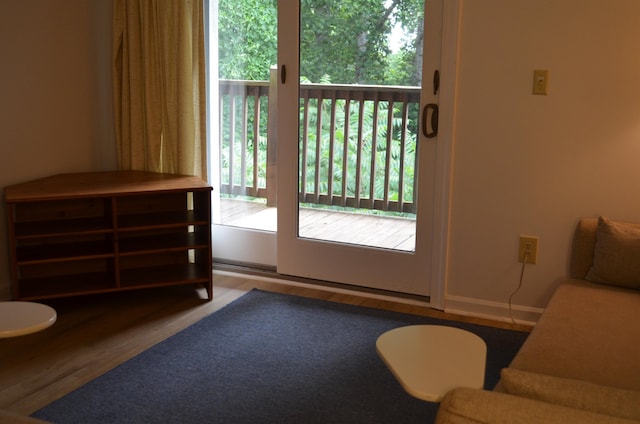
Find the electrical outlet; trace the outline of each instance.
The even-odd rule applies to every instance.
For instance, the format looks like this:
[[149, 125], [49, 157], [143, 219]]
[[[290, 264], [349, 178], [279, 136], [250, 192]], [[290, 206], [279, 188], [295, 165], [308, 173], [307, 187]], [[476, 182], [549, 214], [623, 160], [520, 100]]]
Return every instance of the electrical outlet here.
[[526, 257], [526, 263], [533, 264], [537, 264], [538, 243], [539, 239], [535, 236], [525, 236], [521, 235], [519, 239], [519, 245], [518, 262], [525, 262], [525, 255]]
[[549, 70], [534, 70], [533, 91], [533, 95], [547, 95], [547, 91], [549, 75]]

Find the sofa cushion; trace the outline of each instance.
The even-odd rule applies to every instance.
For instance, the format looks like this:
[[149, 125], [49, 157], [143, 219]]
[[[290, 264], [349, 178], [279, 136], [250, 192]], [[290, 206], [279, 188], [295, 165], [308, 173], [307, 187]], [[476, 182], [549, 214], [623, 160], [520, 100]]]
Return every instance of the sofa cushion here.
[[599, 217], [596, 232], [596, 241], [593, 259], [593, 264], [585, 278], [589, 281], [636, 289], [640, 289], [640, 229], [624, 223], [615, 222], [603, 217]]
[[589, 271], [593, 263], [593, 255], [595, 247], [595, 236], [598, 220], [594, 218], [581, 218], [576, 226], [573, 237], [571, 250], [569, 276], [575, 279], [584, 279], [586, 275]]
[[618, 417], [640, 420], [640, 391], [625, 390], [572, 379], [562, 378], [512, 369], [502, 369], [501, 374], [501, 387], [506, 393], [565, 406]]
[[634, 290], [580, 280], [562, 279], [546, 309], [509, 367], [526, 371], [567, 378], [577, 379], [607, 386], [640, 391], [640, 290]]
[[625, 424], [637, 423], [637, 421], [590, 412], [503, 393], [476, 389], [456, 388], [446, 394], [440, 405], [435, 422], [437, 424], [476, 424], [480, 423], [503, 424], [531, 424], [535, 423], [556, 424], [578, 423], [585, 424]]

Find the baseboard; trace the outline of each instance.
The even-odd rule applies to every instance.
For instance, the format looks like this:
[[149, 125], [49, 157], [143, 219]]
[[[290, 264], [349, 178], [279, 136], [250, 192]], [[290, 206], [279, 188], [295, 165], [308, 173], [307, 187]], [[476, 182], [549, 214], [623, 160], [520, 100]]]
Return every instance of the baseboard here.
[[530, 307], [518, 305], [512, 305], [511, 314], [507, 303], [496, 302], [458, 296], [445, 295], [445, 312], [455, 314], [470, 316], [504, 322], [512, 322], [512, 315], [514, 321], [518, 324], [534, 326], [544, 311], [544, 309]]
[[[257, 280], [315, 289], [372, 298], [425, 307], [431, 307], [428, 298], [420, 298], [416, 296], [393, 293], [370, 289], [357, 288], [352, 286], [293, 277], [279, 274], [272, 270], [248, 268], [225, 264], [215, 264], [214, 269], [214, 274], [226, 275], [244, 278], [250, 277]], [[501, 322], [512, 323], [508, 304], [458, 296], [445, 296], [445, 307], [444, 312], [459, 315], [486, 319]], [[534, 326], [544, 310], [543, 309], [514, 305], [512, 309], [513, 316], [516, 323], [527, 326]]]
[[248, 269], [244, 269], [237, 267], [221, 266], [214, 267], [214, 274], [225, 275], [243, 278], [249, 278], [262, 281], [287, 285], [350, 295], [370, 298], [423, 307], [431, 307], [428, 298], [419, 296], [403, 294], [374, 289], [369, 289], [335, 283], [321, 281], [283, 275], [264, 270]]

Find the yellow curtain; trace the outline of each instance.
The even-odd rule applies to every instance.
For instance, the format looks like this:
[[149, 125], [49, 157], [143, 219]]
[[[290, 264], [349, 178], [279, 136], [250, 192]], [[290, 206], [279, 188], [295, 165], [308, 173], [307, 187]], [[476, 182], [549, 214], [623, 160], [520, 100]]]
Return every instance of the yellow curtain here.
[[203, 5], [202, 0], [113, 0], [113, 64], [115, 117], [119, 167], [125, 170], [140, 170], [195, 175], [206, 178], [206, 132], [205, 105], [206, 101]]

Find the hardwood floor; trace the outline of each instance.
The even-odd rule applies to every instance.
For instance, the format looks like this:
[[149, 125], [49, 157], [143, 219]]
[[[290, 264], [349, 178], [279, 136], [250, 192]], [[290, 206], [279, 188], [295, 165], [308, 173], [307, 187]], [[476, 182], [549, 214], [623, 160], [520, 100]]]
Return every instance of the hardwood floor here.
[[[517, 328], [509, 324], [447, 314], [424, 306], [382, 297], [374, 298], [346, 292], [289, 283], [272, 279], [219, 272], [214, 272], [214, 300], [207, 303], [205, 290], [188, 286], [153, 289], [96, 296], [61, 299], [46, 302], [58, 311], [58, 320], [53, 326], [41, 332], [16, 338], [0, 339], [0, 408], [23, 415], [30, 414], [179, 331], [221, 308], [254, 288], [419, 315], [438, 317], [506, 328]], [[527, 331], [527, 327], [518, 326], [517, 329]]]

